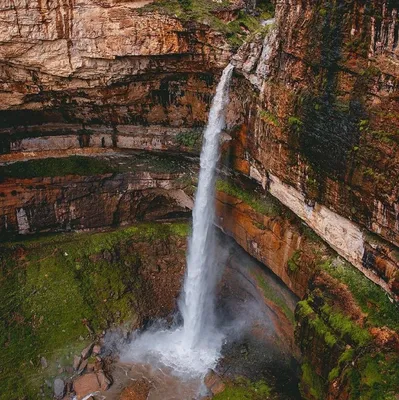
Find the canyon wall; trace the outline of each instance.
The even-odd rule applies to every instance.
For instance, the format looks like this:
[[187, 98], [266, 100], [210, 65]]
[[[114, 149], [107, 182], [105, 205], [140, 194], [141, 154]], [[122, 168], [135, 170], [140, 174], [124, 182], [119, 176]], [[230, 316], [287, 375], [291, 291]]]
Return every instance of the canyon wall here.
[[[114, 154], [107, 156], [101, 154], [91, 157], [73, 156], [69, 158], [36, 160], [15, 163], [9, 167], [0, 167], [4, 180], [0, 185], [0, 238], [6, 238], [18, 234], [29, 234], [46, 232], [80, 230], [114, 227], [135, 222], [182, 217], [187, 217], [191, 211], [193, 203], [191, 196], [190, 173], [186, 168], [191, 165], [186, 162], [169, 157], [145, 156]], [[27, 169], [34, 172], [30, 177]]]
[[215, 76], [228, 62], [230, 51], [224, 36], [204, 24], [188, 21], [184, 22], [172, 15], [142, 8], [148, 1], [101, 1], [83, 0], [67, 2], [55, 1], [48, 2], [19, 0], [14, 1], [2, 0], [0, 9], [2, 24], [0, 31], [0, 152], [7, 153], [13, 150], [13, 142], [29, 137], [61, 135], [77, 132], [81, 135], [91, 135], [93, 126], [96, 132], [104, 130], [114, 132], [118, 125], [128, 125], [202, 126], [205, 122], [215, 83]]
[[[398, 166], [398, 120], [397, 84], [398, 42], [397, 10], [392, 2], [336, 2], [313, 1], [305, 3], [287, 0], [276, 2], [275, 19], [243, 46], [234, 58], [237, 72], [233, 85], [228, 119], [231, 136], [228, 167], [255, 180], [302, 219], [339, 253], [394, 296], [398, 293], [397, 247], [399, 243]], [[171, 14], [144, 7], [148, 2], [98, 2], [78, 1], [73, 3], [5, 2], [1, 11], [5, 22], [0, 33], [0, 79], [1, 85], [0, 138], [1, 162], [8, 162], [25, 158], [20, 154], [56, 151], [55, 155], [81, 148], [114, 148], [197, 152], [200, 144], [200, 128], [205, 122], [217, 76], [232, 54], [224, 36], [203, 23], [183, 20]], [[241, 7], [251, 11], [254, 2], [232, 2], [226, 14], [233, 21]]]
[[[218, 182], [217, 200], [218, 224], [250, 254], [271, 268], [301, 300], [297, 310], [297, 341], [303, 356], [301, 392], [308, 399], [350, 399], [364, 392], [367, 399], [395, 393], [395, 363], [398, 357], [397, 308], [391, 301], [399, 296], [399, 194], [398, 7], [394, 1], [282, 0], [276, 2], [275, 19], [251, 37], [234, 58], [236, 71], [232, 86], [221, 166], [224, 178]], [[1, 1], [0, 56], [0, 193], [0, 228], [2, 235], [107, 227], [139, 220], [173, 218], [186, 215], [192, 206], [194, 164], [184, 162], [182, 155], [197, 154], [201, 143], [200, 135], [219, 74], [232, 54], [226, 38], [207, 25], [143, 7], [147, 1], [10, 1]], [[118, 165], [127, 149], [153, 150], [179, 153], [181, 167], [170, 169], [170, 161], [149, 163], [142, 159], [121, 169]], [[115, 158], [109, 170], [80, 161], [70, 169], [66, 163], [35, 164], [25, 159], [68, 156], [78, 154]], [[220, 19], [235, 20], [239, 9], [253, 10], [253, 1], [220, 12]]]
[[[241, 135], [237, 135], [231, 147], [240, 149], [236, 166], [240, 172], [255, 179], [274, 196], [298, 215], [339, 253], [394, 296], [398, 295], [399, 195], [399, 169], [398, 36], [397, 9], [392, 2], [376, 1], [372, 2], [314, 1], [309, 2], [281, 1], [276, 4], [276, 21], [264, 39], [260, 34], [242, 48], [234, 58], [238, 73], [245, 79], [236, 81], [234, 92], [236, 99], [230, 110], [232, 127], [237, 124], [237, 115], [241, 113], [242, 130], [246, 131], [245, 144]], [[372, 246], [385, 252], [384, 259], [394, 259], [381, 270], [373, 256], [368, 255], [367, 237], [371, 234], [376, 236]]]
[[[398, 20], [398, 4], [388, 1], [308, 1], [277, 1], [274, 25], [266, 36], [259, 35], [242, 47], [234, 59], [239, 76], [234, 83], [232, 104], [229, 111], [232, 140], [228, 160], [240, 174], [255, 180], [264, 190], [246, 187], [241, 178], [235, 188], [222, 185], [218, 198], [218, 208], [223, 218], [219, 222], [252, 255], [268, 265], [303, 299], [297, 307], [297, 342], [302, 352], [301, 394], [306, 399], [394, 398], [397, 392], [395, 365], [398, 358], [398, 310], [370, 281], [375, 282], [396, 299], [399, 292], [399, 187]], [[294, 213], [276, 211], [268, 204], [274, 196]], [[308, 226], [331, 247], [327, 251], [307, 230]], [[340, 258], [327, 253], [332, 249], [359, 270], [361, 275]], [[306, 224], [305, 229], [298, 221], [298, 217]], [[280, 263], [273, 257], [277, 252]]]

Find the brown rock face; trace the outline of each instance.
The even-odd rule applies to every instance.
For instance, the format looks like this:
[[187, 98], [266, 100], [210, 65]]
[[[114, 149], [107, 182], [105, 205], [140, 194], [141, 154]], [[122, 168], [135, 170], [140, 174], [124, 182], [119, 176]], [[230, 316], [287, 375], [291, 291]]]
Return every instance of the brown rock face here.
[[[388, 291], [396, 291], [395, 277], [399, 268], [398, 258], [383, 255], [397, 253], [399, 242], [399, 153], [398, 84], [397, 3], [390, 1], [316, 2], [283, 1], [276, 3], [276, 21], [264, 40], [259, 36], [243, 47], [235, 58], [237, 69], [245, 78], [245, 82], [235, 81], [233, 91], [233, 101], [229, 113], [231, 126], [240, 125], [238, 114], [248, 133], [244, 155], [236, 156], [247, 161], [250, 168], [238, 166], [239, 171], [257, 180], [275, 196], [304, 220], [336, 250], [375, 281], [374, 276], [384, 277], [377, 282]], [[369, 248], [364, 243], [368, 230], [383, 239], [374, 249], [380, 254], [368, 256]], [[231, 146], [238, 148], [243, 140], [237, 134]], [[350, 250], [346, 249], [347, 242], [354, 244]], [[338, 236], [345, 238], [339, 244]], [[383, 247], [395, 249], [386, 251]]]
[[296, 252], [300, 252], [305, 253], [306, 239], [300, 230], [297, 225], [284, 218], [277, 216], [267, 216], [257, 212], [241, 200], [233, 197], [222, 192], [218, 192], [216, 206], [218, 218], [218, 223], [223, 229], [227, 233], [233, 237], [237, 242], [241, 246], [251, 255], [266, 265], [299, 297], [303, 297], [306, 292], [309, 278], [309, 268], [301, 269], [291, 272], [288, 267], [288, 261], [293, 257]]
[[216, 395], [223, 392], [224, 391], [226, 386], [225, 385], [222, 380], [216, 372], [210, 369], [204, 379], [204, 382], [209, 391], [214, 395]]
[[90, 373], [82, 376], [78, 378], [74, 381], [73, 387], [75, 392], [78, 399], [79, 400], [83, 399], [86, 396], [91, 393], [101, 390], [101, 389], [96, 373]]
[[0, 184], [0, 235], [4, 236], [15, 233], [24, 234], [41, 232], [99, 228], [115, 226], [134, 222], [189, 215], [192, 205], [192, 198], [184, 192], [187, 184], [184, 179], [187, 174], [180, 172], [171, 173], [165, 172], [151, 172], [137, 170], [137, 166], [132, 166], [132, 172], [112, 173], [88, 176], [73, 175], [54, 177], [41, 177], [25, 179], [8, 179]]
[[[214, 85], [214, 76], [227, 62], [230, 52], [223, 36], [211, 30], [208, 26], [195, 23], [183, 23], [176, 18], [139, 8], [150, 1], [85, 1], [63, 2], [57, 1], [50, 3], [35, 0], [26, 4], [21, 1], [6, 3], [2, 9], [2, 26], [0, 33], [0, 111], [0, 127], [4, 128], [0, 133], [0, 151], [6, 152], [10, 150], [8, 135], [18, 136], [18, 127], [36, 126], [48, 123], [72, 124], [71, 129], [77, 124], [82, 133], [91, 125], [103, 126], [157, 124], [176, 126], [197, 126], [205, 123], [211, 95]], [[55, 127], [53, 134], [61, 132]]]

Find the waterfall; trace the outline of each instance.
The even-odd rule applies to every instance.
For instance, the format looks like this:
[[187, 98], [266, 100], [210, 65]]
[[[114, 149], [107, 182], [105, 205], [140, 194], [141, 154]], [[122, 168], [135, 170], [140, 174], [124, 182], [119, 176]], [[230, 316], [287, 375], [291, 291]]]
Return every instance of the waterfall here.
[[193, 214], [193, 230], [189, 245], [187, 260], [187, 271], [183, 289], [183, 299], [180, 306], [184, 322], [183, 329], [186, 346], [193, 347], [213, 329], [214, 323], [214, 301], [217, 272], [214, 264], [215, 256], [215, 242], [213, 225], [215, 213], [214, 205], [215, 187], [215, 176], [216, 166], [219, 155], [219, 140], [220, 134], [225, 125], [225, 107], [228, 101], [229, 85], [234, 67], [230, 63], [225, 69], [219, 82], [209, 115], [208, 123], [204, 135], [204, 142], [201, 154], [199, 179]]
[[122, 360], [144, 363], [171, 369], [175, 374], [187, 376], [191, 378], [204, 376], [209, 368], [213, 368], [219, 359], [223, 336], [215, 327], [214, 307], [215, 293], [215, 288], [219, 274], [216, 262], [214, 229], [213, 225], [215, 213], [214, 201], [215, 189], [215, 177], [216, 167], [219, 156], [219, 144], [220, 134], [225, 125], [225, 108], [228, 101], [229, 86], [234, 66], [228, 65], [224, 70], [212, 103], [207, 126], [204, 135], [204, 142], [200, 162], [200, 173], [193, 214], [193, 229], [189, 244], [187, 259], [187, 269], [179, 306], [183, 319], [183, 325], [171, 328], [161, 328], [157, 325], [142, 334], [138, 334], [129, 346], [125, 354], [121, 356]]

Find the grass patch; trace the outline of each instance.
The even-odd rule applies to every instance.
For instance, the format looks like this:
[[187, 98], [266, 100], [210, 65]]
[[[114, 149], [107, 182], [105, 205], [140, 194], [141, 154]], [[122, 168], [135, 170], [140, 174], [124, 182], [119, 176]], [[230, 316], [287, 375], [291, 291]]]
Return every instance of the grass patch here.
[[196, 21], [207, 25], [225, 35], [230, 45], [234, 48], [238, 48], [245, 40], [250, 35], [256, 32], [263, 32], [268, 28], [262, 26], [261, 21], [272, 18], [274, 11], [274, 7], [270, 1], [258, 6], [255, 14], [257, 17], [247, 14], [244, 10], [239, 11], [235, 20], [226, 23], [218, 15], [231, 6], [231, 2], [227, 0], [223, 0], [219, 2], [204, 0], [159, 0], [140, 9], [141, 13], [154, 11], [163, 12], [176, 17], [184, 21]]
[[83, 176], [98, 175], [116, 172], [116, 169], [103, 160], [94, 157], [72, 156], [71, 157], [61, 158], [51, 158], [25, 161], [23, 162], [18, 162], [5, 166], [0, 166], [0, 175], [4, 178], [19, 178], [52, 177], [71, 175], [78, 175]]
[[251, 191], [243, 189], [232, 183], [219, 179], [216, 183], [216, 189], [219, 191], [236, 198], [242, 201], [248, 205], [252, 208], [257, 212], [264, 215], [271, 216], [276, 216], [281, 214], [281, 210], [279, 206], [274, 199], [270, 196], [266, 194], [262, 195], [255, 191]]
[[80, 176], [89, 176], [142, 171], [166, 173], [182, 173], [188, 170], [192, 163], [180, 157], [166, 154], [142, 152], [140, 153], [133, 153], [126, 157], [116, 155], [109, 157], [103, 156], [99, 157], [79, 156], [73, 156], [62, 158], [52, 158], [40, 159], [17, 162], [8, 165], [0, 166], [0, 180], [9, 178], [18, 179], [44, 177], [53, 177], [73, 175]]
[[[11, 392], [14, 398], [39, 399], [39, 389], [46, 378], [53, 379], [57, 374], [58, 365], [72, 365], [73, 354], [82, 349], [89, 337], [89, 331], [98, 332], [114, 323], [118, 325], [126, 321], [134, 320], [139, 316], [141, 283], [138, 271], [141, 265], [141, 256], [134, 248], [135, 242], [150, 242], [175, 236], [186, 237], [189, 231], [189, 225], [185, 223], [169, 224], [144, 224], [109, 232], [91, 234], [81, 233], [33, 238], [20, 242], [11, 242], [0, 245], [0, 316], [0, 345], [3, 349], [0, 353], [0, 399], [9, 400]], [[41, 371], [40, 357], [45, 357], [49, 366]]]
[[252, 382], [245, 378], [238, 378], [233, 382], [226, 385], [225, 391], [213, 397], [214, 400], [264, 400], [269, 399], [272, 394], [272, 390], [268, 384], [263, 380], [255, 382]]
[[394, 330], [399, 330], [399, 312], [398, 305], [390, 301], [386, 292], [367, 278], [358, 270], [346, 262], [333, 264], [331, 260], [322, 264], [321, 267], [333, 277], [343, 283], [346, 284], [353, 295], [357, 303], [365, 314], [367, 314], [367, 320], [370, 325], [382, 327], [386, 326]]

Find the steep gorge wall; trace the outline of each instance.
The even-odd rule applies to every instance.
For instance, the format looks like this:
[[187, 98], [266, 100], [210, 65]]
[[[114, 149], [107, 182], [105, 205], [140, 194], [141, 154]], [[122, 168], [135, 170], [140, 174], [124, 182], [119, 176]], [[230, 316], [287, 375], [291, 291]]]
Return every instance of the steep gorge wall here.
[[[235, 82], [235, 98], [230, 113], [232, 117], [231, 126], [237, 125], [237, 115], [241, 112], [242, 131], [246, 132], [244, 149], [238, 157], [241, 161], [236, 166], [240, 172], [255, 179], [300, 217], [339, 253], [391, 293], [398, 293], [399, 197], [399, 161], [398, 44], [397, 8], [392, 2], [296, 1], [281, 1], [276, 4], [276, 23], [264, 40], [260, 35], [250, 43], [243, 46], [234, 58], [239, 72], [245, 80]], [[394, 260], [383, 267], [367, 252], [370, 233], [376, 235], [372, 246]], [[231, 146], [242, 150], [243, 138], [239, 133]], [[253, 94], [250, 98], [241, 93]]]
[[[218, 196], [218, 210], [223, 219], [219, 222], [253, 256], [266, 263], [303, 299], [298, 305], [296, 315], [296, 341], [302, 352], [301, 394], [307, 399], [323, 399], [394, 398], [397, 394], [397, 363], [399, 351], [397, 305], [390, 303], [383, 292], [366, 279], [364, 275], [385, 289], [393, 297], [398, 296], [399, 268], [399, 211], [398, 38], [398, 5], [391, 1], [307, 1], [279, 1], [276, 5], [276, 24], [264, 40], [260, 35], [243, 47], [235, 58], [237, 69], [244, 79], [234, 81], [233, 98], [229, 114], [232, 131], [230, 162], [241, 175], [252, 178], [260, 184], [266, 193], [254, 196], [253, 188], [221, 186]], [[334, 250], [363, 273], [359, 275], [351, 266], [325, 248], [298, 221], [298, 216]], [[268, 202], [269, 193], [296, 214], [275, 212]], [[277, 264], [274, 253], [279, 253]]]
[[96, 229], [114, 227], [140, 221], [158, 220], [185, 217], [191, 212], [192, 206], [191, 170], [196, 168], [180, 159], [130, 154], [113, 153], [106, 155], [97, 154], [91, 157], [75, 157], [27, 161], [0, 168], [0, 174], [6, 175], [0, 179], [0, 239], [10, 238], [18, 233], [22, 235], [47, 232]]

